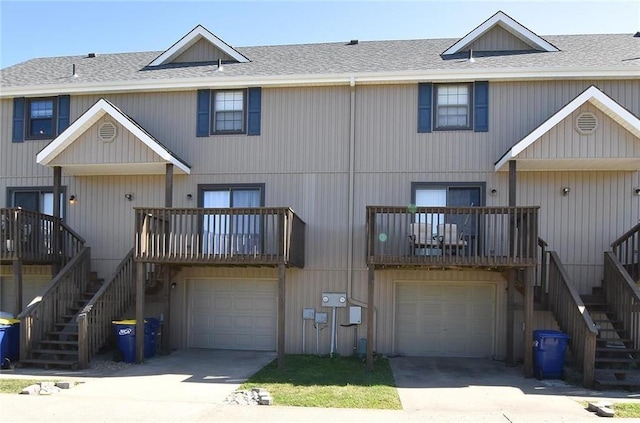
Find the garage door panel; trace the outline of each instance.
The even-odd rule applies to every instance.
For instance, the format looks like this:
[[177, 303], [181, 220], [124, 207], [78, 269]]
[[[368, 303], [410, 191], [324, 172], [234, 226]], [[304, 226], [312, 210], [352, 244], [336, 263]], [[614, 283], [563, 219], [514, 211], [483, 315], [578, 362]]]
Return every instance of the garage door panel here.
[[398, 282], [396, 286], [396, 352], [403, 355], [480, 357], [488, 357], [493, 355], [495, 309], [495, 284], [434, 283], [426, 282]]
[[260, 350], [275, 350], [276, 336], [277, 283], [271, 280], [236, 280], [232, 281], [220, 280], [190, 280], [189, 315], [189, 347], [205, 348]]

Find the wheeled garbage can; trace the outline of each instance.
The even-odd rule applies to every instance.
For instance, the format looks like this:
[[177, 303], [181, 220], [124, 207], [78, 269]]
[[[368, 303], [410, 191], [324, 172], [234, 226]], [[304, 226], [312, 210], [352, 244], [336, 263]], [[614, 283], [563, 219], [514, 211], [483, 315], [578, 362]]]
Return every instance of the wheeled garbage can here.
[[568, 341], [571, 338], [566, 334], [562, 332], [553, 330], [537, 330], [533, 332], [534, 343], [533, 341], [534, 357], [534, 374], [537, 379], [561, 379], [563, 376], [564, 358]]
[[[112, 321], [115, 333], [117, 346], [122, 355], [122, 361], [129, 363], [134, 363], [136, 360], [136, 320], [122, 320], [118, 321]], [[150, 343], [151, 337], [151, 333], [149, 329], [149, 324], [145, 318], [144, 343], [144, 354], [145, 358], [150, 357], [151, 347]]]
[[10, 367], [11, 363], [19, 360], [20, 328], [19, 329], [20, 322], [18, 319], [8, 318], [0, 318], [0, 367], [5, 369]]

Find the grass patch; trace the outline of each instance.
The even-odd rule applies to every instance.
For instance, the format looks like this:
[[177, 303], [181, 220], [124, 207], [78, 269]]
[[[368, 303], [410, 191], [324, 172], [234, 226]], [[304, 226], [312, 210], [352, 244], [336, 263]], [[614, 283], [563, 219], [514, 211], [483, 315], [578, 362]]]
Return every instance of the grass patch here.
[[617, 403], [613, 405], [615, 413], [615, 418], [640, 418], [640, 403]]
[[22, 389], [28, 386], [43, 381], [41, 380], [19, 379], [10, 379], [0, 378], [0, 394], [14, 394], [21, 393]]
[[277, 360], [272, 361], [243, 384], [240, 389], [250, 389], [258, 386], [267, 389], [273, 397], [275, 405], [310, 407], [389, 409], [398, 410], [402, 408], [388, 360], [383, 358], [378, 358], [374, 366], [374, 372], [366, 372], [365, 364], [355, 357], [320, 357], [313, 355], [290, 355], [286, 357], [285, 369], [277, 370]]

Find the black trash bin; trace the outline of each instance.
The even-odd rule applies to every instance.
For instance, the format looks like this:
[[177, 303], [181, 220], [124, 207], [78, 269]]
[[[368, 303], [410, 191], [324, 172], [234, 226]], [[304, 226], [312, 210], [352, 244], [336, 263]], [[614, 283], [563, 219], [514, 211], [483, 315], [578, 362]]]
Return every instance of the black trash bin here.
[[534, 374], [537, 379], [560, 379], [563, 377], [564, 357], [568, 341], [571, 338], [566, 334], [562, 332], [553, 330], [537, 330], [533, 332], [534, 341], [533, 345], [534, 351]]

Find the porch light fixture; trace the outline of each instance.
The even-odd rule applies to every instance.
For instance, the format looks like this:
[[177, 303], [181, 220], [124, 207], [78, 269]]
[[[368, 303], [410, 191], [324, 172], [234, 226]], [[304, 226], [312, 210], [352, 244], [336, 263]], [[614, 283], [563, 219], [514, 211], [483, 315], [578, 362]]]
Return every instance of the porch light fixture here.
[[76, 199], [75, 195], [71, 195], [69, 198], [69, 202], [70, 204], [74, 204], [76, 203]]
[[490, 190], [490, 195], [492, 196], [496, 196], [498, 192], [497, 189], [494, 188]]
[[193, 197], [192, 194], [190, 194], [190, 193], [186, 195], [187, 200], [190, 200], [188, 201], [192, 200]]
[[569, 193], [571, 189], [569, 188], [571, 187], [563, 187], [561, 193], [562, 191], [562, 196], [567, 196]]
[[635, 195], [640, 195], [640, 187], [636, 187], [634, 190]]
[[133, 194], [131, 193], [126, 193], [124, 196], [126, 200], [131, 201], [132, 201], [133, 197]]

